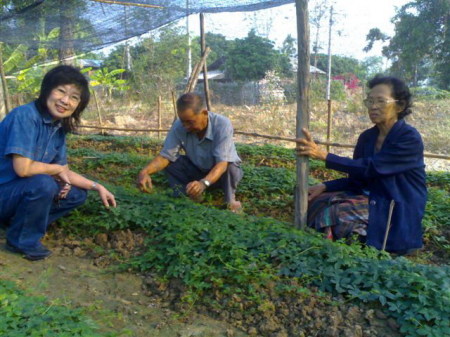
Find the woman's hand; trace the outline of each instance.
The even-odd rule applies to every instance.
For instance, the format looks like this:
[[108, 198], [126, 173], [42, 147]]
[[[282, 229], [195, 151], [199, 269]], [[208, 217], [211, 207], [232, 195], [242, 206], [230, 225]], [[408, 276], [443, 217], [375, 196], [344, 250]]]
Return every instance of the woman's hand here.
[[61, 189], [58, 195], [58, 199], [65, 199], [70, 191], [71, 189], [72, 184], [65, 182], [67, 183], [65, 183], [61, 181], [59, 183], [61, 187]]
[[61, 168], [60, 172], [55, 175], [54, 177], [59, 184], [61, 188], [59, 193], [58, 195], [58, 199], [65, 199], [70, 191], [72, 186], [71, 181], [69, 177], [69, 170], [68, 165], [59, 166], [61, 167]]
[[111, 206], [116, 207], [116, 203], [114, 195], [105, 188], [104, 186], [97, 183], [95, 189], [98, 192], [101, 199], [105, 207], [109, 208]]
[[297, 147], [296, 146], [297, 155], [302, 156], [307, 156], [313, 158], [313, 159], [326, 160], [327, 155], [328, 153], [320, 148], [314, 141], [310, 133], [307, 129], [303, 128], [302, 130], [305, 135], [305, 138], [296, 139]]
[[56, 180], [64, 184], [66, 183], [71, 184], [71, 181], [69, 177], [70, 171], [68, 165], [63, 165], [65, 166], [60, 166], [60, 171], [54, 176]]
[[326, 186], [323, 184], [319, 184], [317, 185], [316, 185], [309, 187], [308, 192], [308, 201], [310, 201], [314, 199], [324, 192], [326, 191]]

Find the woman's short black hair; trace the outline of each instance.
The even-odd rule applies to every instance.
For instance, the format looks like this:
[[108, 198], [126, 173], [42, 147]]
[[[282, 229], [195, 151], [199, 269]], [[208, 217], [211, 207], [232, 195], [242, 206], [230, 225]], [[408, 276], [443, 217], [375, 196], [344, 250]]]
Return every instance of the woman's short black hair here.
[[408, 115], [412, 113], [411, 106], [412, 108], [412, 96], [408, 87], [405, 82], [398, 78], [397, 77], [377, 75], [368, 82], [368, 87], [371, 89], [376, 86], [380, 84], [384, 84], [390, 86], [392, 90], [392, 95], [395, 100], [397, 100], [396, 104], [404, 108], [402, 111], [398, 113], [398, 119], [401, 119]]
[[60, 85], [74, 84], [81, 92], [80, 101], [78, 106], [70, 117], [64, 118], [62, 120], [63, 129], [67, 132], [72, 132], [79, 125], [81, 114], [87, 106], [89, 102], [90, 96], [88, 81], [84, 75], [76, 68], [68, 65], [60, 65], [47, 72], [42, 80], [40, 94], [37, 101], [41, 108], [47, 109], [47, 101], [53, 89]]

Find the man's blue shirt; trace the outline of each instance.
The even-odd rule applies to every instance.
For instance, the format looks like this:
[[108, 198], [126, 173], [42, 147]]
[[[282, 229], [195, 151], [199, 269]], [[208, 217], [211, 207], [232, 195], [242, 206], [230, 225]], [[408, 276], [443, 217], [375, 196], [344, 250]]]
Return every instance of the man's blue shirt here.
[[13, 167], [12, 155], [17, 154], [38, 162], [66, 165], [67, 161], [65, 137], [65, 133], [59, 121], [55, 122], [47, 111], [39, 112], [35, 102], [17, 107], [8, 114], [0, 124], [0, 185], [18, 178]]
[[182, 148], [185, 152], [187, 157], [199, 168], [205, 171], [210, 171], [215, 164], [224, 161], [239, 164], [241, 161], [237, 153], [233, 139], [233, 128], [231, 122], [227, 117], [210, 112], [208, 112], [208, 125], [204, 138], [199, 140], [196, 134], [187, 132], [180, 120], [176, 120], [173, 125], [166, 138], [163, 148], [160, 153], [160, 155], [172, 162], [176, 161]]

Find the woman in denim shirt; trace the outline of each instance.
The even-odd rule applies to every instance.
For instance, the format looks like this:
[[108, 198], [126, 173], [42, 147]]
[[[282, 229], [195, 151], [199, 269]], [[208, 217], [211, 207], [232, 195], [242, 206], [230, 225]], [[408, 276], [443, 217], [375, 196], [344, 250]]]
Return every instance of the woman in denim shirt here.
[[14, 108], [0, 124], [0, 222], [6, 225], [6, 248], [11, 251], [22, 254], [29, 260], [39, 260], [50, 256], [51, 252], [40, 241], [45, 234], [49, 224], [85, 202], [88, 190], [97, 190], [105, 207], [116, 206], [114, 195], [103, 186], [70, 170], [67, 163], [66, 146], [66, 134], [74, 130], [79, 123], [81, 114], [88, 104], [90, 96], [87, 79], [75, 68], [63, 65], [52, 69], [44, 76], [39, 97], [36, 101]]

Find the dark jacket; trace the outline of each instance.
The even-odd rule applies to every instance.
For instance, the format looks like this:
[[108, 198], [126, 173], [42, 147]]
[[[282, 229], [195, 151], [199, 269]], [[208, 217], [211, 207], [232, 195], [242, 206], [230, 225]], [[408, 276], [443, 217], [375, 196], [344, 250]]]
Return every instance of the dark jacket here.
[[380, 130], [375, 126], [363, 132], [360, 136], [354, 151], [353, 159], [346, 158], [330, 154], [326, 157], [326, 167], [350, 174], [347, 178], [330, 181], [325, 183], [328, 191], [350, 190], [360, 193], [364, 190], [369, 191], [369, 221], [367, 239], [367, 244], [381, 250], [383, 242], [388, 218], [390, 200], [395, 201], [391, 224], [386, 250], [393, 252], [401, 252], [422, 247], [422, 227], [421, 222], [424, 214], [427, 195], [425, 168], [423, 156], [423, 143], [419, 132], [403, 120], [398, 120], [387, 135], [380, 151], [375, 154], [375, 144]]

